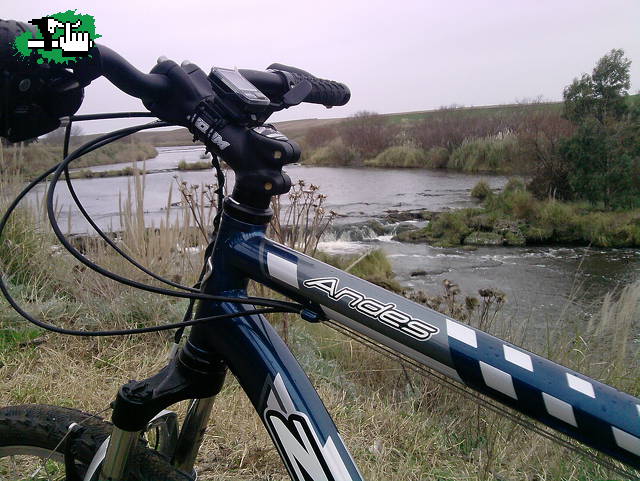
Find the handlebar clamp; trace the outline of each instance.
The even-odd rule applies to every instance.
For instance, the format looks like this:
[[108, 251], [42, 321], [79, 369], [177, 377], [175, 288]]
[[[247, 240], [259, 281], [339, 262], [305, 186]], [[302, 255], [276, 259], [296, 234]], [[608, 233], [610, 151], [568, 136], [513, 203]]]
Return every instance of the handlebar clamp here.
[[224, 140], [219, 132], [227, 125], [226, 121], [216, 114], [208, 99], [204, 99], [197, 106], [195, 112], [187, 117], [189, 124], [188, 129], [194, 136], [194, 140], [198, 139], [204, 142], [209, 147], [211, 143], [221, 152], [231, 144]]

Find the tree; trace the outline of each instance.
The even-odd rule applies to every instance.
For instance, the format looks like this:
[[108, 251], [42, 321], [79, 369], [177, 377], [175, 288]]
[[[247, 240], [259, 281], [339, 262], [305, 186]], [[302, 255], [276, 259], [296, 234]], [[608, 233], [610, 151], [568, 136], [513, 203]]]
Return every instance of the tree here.
[[624, 56], [624, 50], [614, 49], [598, 61], [591, 75], [583, 74], [580, 79], [575, 79], [564, 91], [564, 115], [577, 125], [576, 133], [562, 143], [560, 150], [561, 158], [566, 166], [567, 178], [574, 198], [587, 200], [593, 203], [600, 203], [606, 208], [624, 209], [640, 206], [640, 107], [635, 103], [629, 101], [628, 92], [630, 85], [629, 71], [631, 62]]
[[613, 49], [598, 61], [591, 75], [583, 74], [579, 79], [575, 78], [571, 84], [564, 89], [564, 111], [567, 118], [576, 123], [580, 123], [593, 116], [599, 123], [604, 124], [611, 120], [617, 121], [623, 117], [628, 108], [626, 100], [630, 86], [630, 77], [629, 73], [631, 61], [625, 57], [623, 49]]
[[577, 197], [601, 204], [606, 208], [629, 208], [640, 207], [640, 124], [631, 122], [619, 122], [603, 129], [593, 118], [582, 124], [577, 131], [562, 147], [562, 153], [572, 167], [569, 173], [569, 182]]

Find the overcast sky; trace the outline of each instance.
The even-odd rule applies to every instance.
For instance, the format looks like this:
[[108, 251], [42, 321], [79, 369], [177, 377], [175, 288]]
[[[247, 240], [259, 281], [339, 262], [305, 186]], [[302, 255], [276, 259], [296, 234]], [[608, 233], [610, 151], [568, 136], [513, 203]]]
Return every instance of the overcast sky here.
[[[72, 2], [58, 1], [0, 0], [2, 19], [26, 20], [74, 8], [95, 17], [99, 42], [113, 48], [141, 70], [149, 71], [161, 54], [179, 62], [189, 58], [207, 72], [213, 66], [265, 69], [273, 61], [300, 67], [320, 77], [342, 81], [350, 87], [353, 97], [347, 106], [328, 110], [321, 106], [305, 105], [274, 115], [271, 120], [347, 116], [362, 109], [384, 113], [430, 109], [454, 103], [468, 106], [507, 103], [540, 96], [547, 100], [561, 100], [563, 88], [582, 72], [590, 72], [598, 59], [612, 48], [622, 48], [633, 62], [631, 72], [633, 94], [640, 89], [640, 0], [468, 0], [464, 1], [374, 0], [209, 1], [181, 0], [126, 1], [111, 0]], [[88, 86], [80, 113], [142, 109], [142, 104], [101, 79]], [[120, 121], [85, 122], [84, 132], [104, 131], [127, 124]]]

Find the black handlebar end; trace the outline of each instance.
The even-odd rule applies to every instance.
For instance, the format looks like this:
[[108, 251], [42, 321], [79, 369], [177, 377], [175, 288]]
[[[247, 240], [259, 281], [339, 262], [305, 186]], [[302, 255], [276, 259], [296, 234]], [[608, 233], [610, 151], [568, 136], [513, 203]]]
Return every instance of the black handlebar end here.
[[277, 63], [273, 63], [267, 68], [270, 70], [276, 70], [284, 73], [289, 80], [291, 87], [306, 80], [311, 84], [311, 90], [304, 100], [304, 102], [320, 104], [330, 107], [345, 105], [350, 99], [350, 90], [345, 84], [338, 82], [319, 78], [301, 69]]

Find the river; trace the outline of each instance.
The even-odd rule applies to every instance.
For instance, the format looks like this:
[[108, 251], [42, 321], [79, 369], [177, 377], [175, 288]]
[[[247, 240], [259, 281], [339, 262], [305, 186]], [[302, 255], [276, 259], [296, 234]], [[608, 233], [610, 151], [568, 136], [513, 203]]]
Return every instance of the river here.
[[[316, 167], [291, 164], [285, 169], [294, 182], [302, 179], [319, 187], [319, 191], [327, 195], [327, 207], [341, 214], [336, 223], [343, 225], [340, 237], [330, 233], [320, 247], [331, 252], [361, 252], [373, 248], [381, 248], [388, 254], [399, 282], [405, 286], [435, 294], [442, 293], [442, 280], [447, 279], [459, 284], [463, 294], [477, 294], [477, 289], [489, 287], [498, 289], [506, 294], [507, 302], [504, 310], [509, 317], [530, 322], [535, 329], [543, 329], [561, 315], [589, 315], [595, 310], [594, 303], [608, 291], [640, 277], [640, 250], [562, 247], [483, 247], [473, 251], [437, 248], [426, 245], [394, 242], [389, 234], [380, 236], [360, 224], [369, 219], [382, 218], [391, 210], [424, 209], [438, 211], [475, 205], [468, 192], [482, 177], [495, 189], [501, 188], [508, 179], [500, 176], [473, 175], [431, 170]], [[175, 170], [180, 160], [197, 161], [202, 153], [202, 147], [183, 147], [159, 148], [159, 156], [146, 162], [145, 168], [153, 173], [146, 175], [144, 202], [145, 217], [149, 226], [165, 216], [169, 189], [173, 183], [173, 200], [177, 199], [176, 180], [183, 180], [191, 184], [215, 183], [214, 170], [179, 172]], [[86, 208], [103, 228], [119, 229], [118, 202], [126, 197], [132, 177], [76, 179], [74, 185]], [[72, 210], [70, 197], [64, 185], [60, 184], [57, 198], [58, 206], [63, 214], [63, 225], [70, 225], [73, 232], [88, 232], [88, 225]], [[123, 164], [91, 168], [97, 170], [122, 169]], [[233, 175], [229, 172], [228, 183], [233, 184]]]

